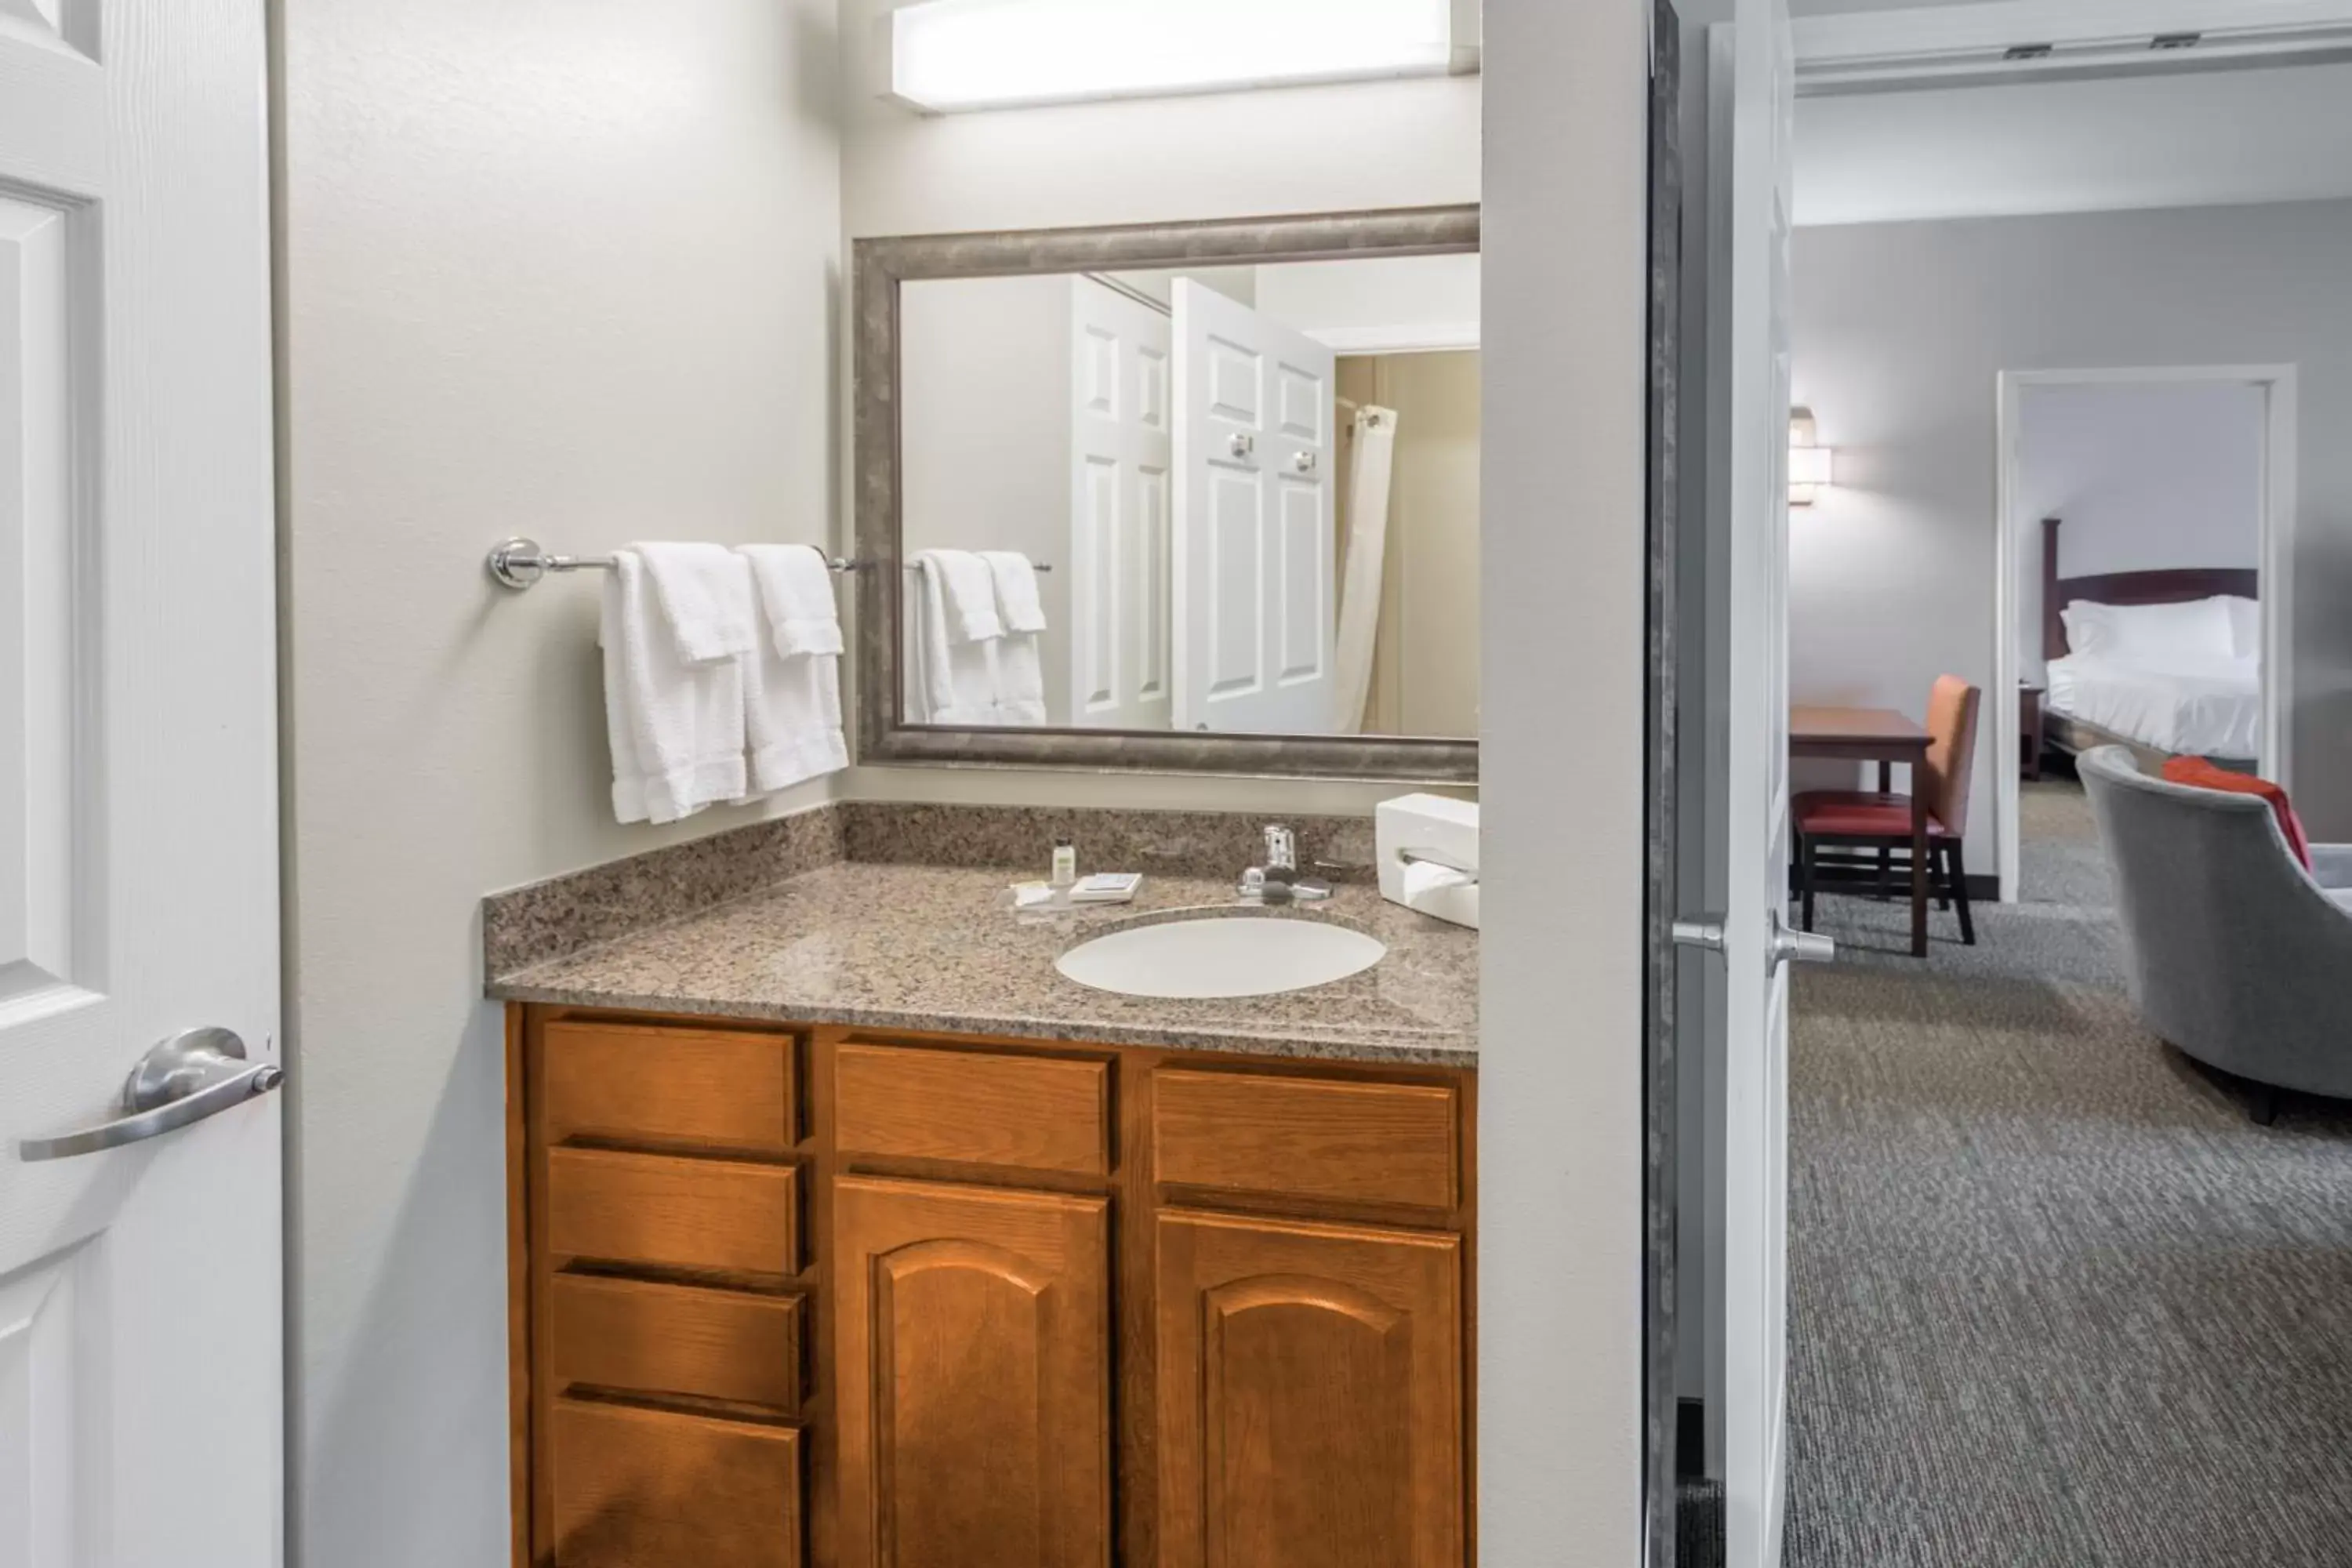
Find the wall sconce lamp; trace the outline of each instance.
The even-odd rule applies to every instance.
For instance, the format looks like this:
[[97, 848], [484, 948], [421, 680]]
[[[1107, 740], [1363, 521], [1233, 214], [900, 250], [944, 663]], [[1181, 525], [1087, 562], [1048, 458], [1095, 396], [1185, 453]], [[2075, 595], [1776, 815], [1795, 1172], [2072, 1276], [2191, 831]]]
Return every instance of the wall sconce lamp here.
[[1818, 444], [1814, 416], [1809, 408], [1798, 407], [1791, 410], [1788, 474], [1790, 506], [1809, 507], [1814, 504], [1820, 490], [1834, 482], [1834, 448]]

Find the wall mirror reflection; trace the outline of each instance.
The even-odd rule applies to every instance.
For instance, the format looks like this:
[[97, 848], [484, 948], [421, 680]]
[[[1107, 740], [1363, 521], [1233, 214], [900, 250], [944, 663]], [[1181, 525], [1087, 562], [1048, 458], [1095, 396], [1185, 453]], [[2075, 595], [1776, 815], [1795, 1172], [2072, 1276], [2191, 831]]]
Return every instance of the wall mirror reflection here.
[[860, 308], [860, 370], [888, 384], [860, 386], [860, 557], [887, 567], [866, 589], [882, 622], [868, 637], [872, 756], [1475, 778], [1479, 626], [1479, 275], [1475, 208], [1165, 227], [865, 243], [859, 284], [889, 292]]

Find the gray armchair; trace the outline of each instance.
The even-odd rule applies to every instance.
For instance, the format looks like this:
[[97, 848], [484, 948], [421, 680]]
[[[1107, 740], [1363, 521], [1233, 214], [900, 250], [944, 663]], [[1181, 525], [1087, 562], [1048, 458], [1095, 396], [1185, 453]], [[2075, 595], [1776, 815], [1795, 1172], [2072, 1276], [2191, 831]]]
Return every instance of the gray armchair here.
[[2084, 753], [2079, 767], [2111, 868], [2131, 993], [2148, 1027], [2192, 1058], [2255, 1083], [2254, 1119], [2271, 1120], [2273, 1087], [2352, 1098], [2352, 845], [2314, 846], [2311, 874], [2296, 863], [2268, 805], [2258, 797], [2179, 785], [2143, 774], [2126, 748], [2107, 745]]

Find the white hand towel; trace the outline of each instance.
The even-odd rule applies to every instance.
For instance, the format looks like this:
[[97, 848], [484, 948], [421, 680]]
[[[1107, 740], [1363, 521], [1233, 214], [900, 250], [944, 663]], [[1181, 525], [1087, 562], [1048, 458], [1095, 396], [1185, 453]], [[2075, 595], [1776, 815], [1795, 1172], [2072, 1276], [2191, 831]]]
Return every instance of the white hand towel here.
[[687, 665], [701, 665], [732, 660], [751, 651], [757, 641], [749, 578], [734, 552], [715, 543], [636, 543], [628, 547], [639, 555], [674, 639], [677, 659]]
[[998, 613], [994, 574], [975, 552], [957, 550], [931, 550], [919, 552], [918, 563], [927, 563], [940, 574], [946, 612], [946, 629], [950, 642], [985, 641], [1001, 636], [1003, 628]]
[[[918, 557], [918, 593], [916, 596], [913, 703], [917, 723], [985, 727], [998, 723], [998, 638], [959, 640], [951, 635], [948, 605], [950, 570], [938, 557], [962, 552], [926, 552]], [[983, 584], [990, 581], [984, 568], [980, 569]], [[965, 555], [978, 567], [977, 558]]]
[[1437, 919], [1475, 929], [1479, 928], [1479, 885], [1473, 877], [1454, 868], [1425, 861], [1410, 863], [1404, 868], [1402, 902], [1408, 908]]
[[839, 694], [839, 658], [832, 655], [799, 655], [785, 658], [765, 645], [743, 659], [750, 794], [764, 795], [847, 766]]
[[1025, 554], [1014, 552], [988, 551], [977, 552], [992, 572], [1000, 622], [1005, 633], [1040, 633], [1046, 629], [1046, 618], [1043, 608], [1036, 571]]
[[1038, 636], [1046, 626], [1034, 568], [1025, 555], [1013, 552], [980, 552], [979, 556], [991, 572], [1003, 633], [998, 656], [997, 723], [1016, 726], [1042, 726], [1048, 721]]
[[738, 552], [749, 561], [774, 651], [783, 658], [809, 655], [840, 655], [844, 649], [834, 575], [824, 555], [812, 546], [757, 544], [739, 547]]
[[995, 723], [1009, 726], [1044, 726], [1048, 720], [1038, 639], [1034, 634], [1007, 634], [995, 644], [978, 645], [996, 651]]
[[745, 794], [743, 675], [740, 658], [695, 665], [683, 662], [644, 561], [635, 550], [615, 552], [615, 567], [604, 586], [603, 635], [609, 737], [614, 764], [613, 803], [619, 821], [675, 821], [716, 802], [738, 799]]
[[[838, 654], [841, 645], [831, 574], [820, 553], [805, 546], [748, 546], [737, 553], [753, 579], [765, 634], [742, 659], [751, 793], [767, 794], [845, 767], [847, 760], [841, 719]], [[822, 593], [822, 616], [809, 595], [812, 589]], [[827, 640], [817, 633], [831, 630], [830, 647], [818, 651]]]

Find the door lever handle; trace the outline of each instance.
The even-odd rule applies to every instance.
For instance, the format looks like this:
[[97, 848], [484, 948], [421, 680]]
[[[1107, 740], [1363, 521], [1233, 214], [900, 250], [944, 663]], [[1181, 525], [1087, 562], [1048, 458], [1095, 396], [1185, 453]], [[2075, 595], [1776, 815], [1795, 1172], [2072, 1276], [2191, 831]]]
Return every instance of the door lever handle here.
[[1768, 963], [1774, 967], [1788, 962], [1832, 963], [1836, 956], [1835, 943], [1829, 937], [1789, 927], [1775, 910], [1769, 917]]
[[1717, 952], [1723, 952], [1725, 940], [1724, 925], [1720, 917], [1708, 916], [1673, 921], [1671, 929], [1672, 940], [1676, 945]]
[[226, 1028], [205, 1027], [175, 1033], [149, 1050], [131, 1072], [121, 1096], [123, 1117], [54, 1136], [21, 1140], [18, 1150], [21, 1160], [36, 1163], [110, 1150], [177, 1130], [278, 1088], [285, 1074], [274, 1062], [247, 1063], [245, 1045], [239, 1037]]
[[[1827, 963], [1835, 960], [1835, 944], [1829, 937], [1789, 928], [1776, 911], [1768, 916], [1769, 931], [1766, 958], [1769, 965], [1774, 967], [1787, 962]], [[1721, 953], [1725, 948], [1725, 927], [1721, 917], [1708, 916], [1673, 921], [1671, 937], [1675, 945]]]

